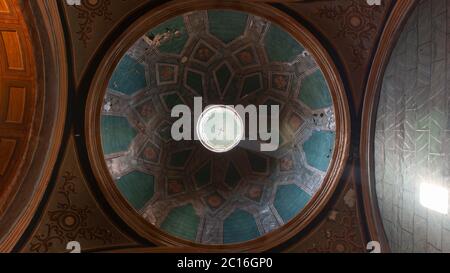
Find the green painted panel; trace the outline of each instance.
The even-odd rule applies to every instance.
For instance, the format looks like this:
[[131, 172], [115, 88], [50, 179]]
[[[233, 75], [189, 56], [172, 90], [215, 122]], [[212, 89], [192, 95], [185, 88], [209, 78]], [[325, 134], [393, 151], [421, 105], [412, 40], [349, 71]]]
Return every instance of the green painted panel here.
[[332, 100], [328, 86], [324, 77], [321, 71], [317, 71], [304, 79], [301, 86], [300, 92], [299, 99], [307, 105], [313, 110], [318, 109], [330, 107], [332, 106]]
[[225, 183], [232, 188], [235, 188], [238, 184], [241, 179], [241, 176], [236, 168], [233, 163], [230, 163], [230, 164], [226, 173], [225, 178]]
[[261, 89], [262, 80], [260, 74], [256, 74], [245, 78], [242, 91], [241, 97], [243, 97], [256, 91], [260, 89]]
[[120, 191], [128, 201], [135, 209], [139, 210], [143, 208], [148, 201], [153, 197], [154, 193], [154, 176], [150, 175], [140, 172], [135, 171], [121, 178], [117, 181], [117, 185]]
[[201, 74], [192, 71], [188, 71], [187, 73], [187, 77], [186, 82], [187, 86], [188, 86], [199, 94], [202, 95], [203, 93], [203, 78]]
[[285, 223], [289, 221], [297, 215], [305, 206], [311, 198], [311, 196], [305, 192], [300, 188], [296, 185], [293, 184], [289, 185], [282, 185], [278, 187], [275, 198], [274, 202], [274, 206], [281, 217]]
[[167, 42], [162, 43], [159, 47], [159, 51], [164, 53], [177, 54], [181, 53], [189, 37], [185, 26], [183, 17], [179, 16], [165, 22], [157, 27], [153, 29], [147, 34], [149, 37], [153, 37], [158, 34], [162, 34], [168, 32], [173, 33], [176, 31], [180, 31], [181, 35], [174, 37], [170, 38]]
[[127, 95], [132, 95], [138, 91], [143, 89], [147, 86], [145, 75], [145, 70], [144, 66], [126, 54], [121, 60], [117, 66], [109, 82], [109, 88]]
[[177, 105], [183, 104], [183, 102], [181, 98], [180, 98], [178, 94], [174, 93], [166, 95], [163, 96], [163, 101], [169, 110], [171, 110]]
[[171, 130], [171, 126], [169, 125], [164, 125], [160, 127], [159, 131], [159, 135], [163, 140], [167, 142], [168, 141], [172, 140]]
[[227, 65], [223, 64], [216, 72], [216, 76], [220, 91], [223, 92], [224, 92], [227, 85], [231, 78], [232, 74]]
[[276, 25], [272, 24], [269, 29], [265, 37], [265, 46], [268, 57], [271, 62], [290, 62], [294, 61], [296, 57], [302, 53], [304, 49], [291, 35]]
[[207, 185], [210, 184], [211, 180], [211, 169], [212, 165], [211, 162], [209, 162], [201, 168], [195, 175], [195, 179], [197, 187], [202, 187]]
[[192, 241], [196, 241], [197, 231], [200, 220], [196, 213], [192, 204], [188, 204], [188, 205], [176, 208], [170, 211], [170, 212], [161, 225], [161, 229], [175, 236]]
[[127, 151], [132, 141], [137, 135], [137, 131], [130, 125], [128, 121], [125, 117], [109, 116], [101, 116], [101, 133], [103, 150], [105, 154], [110, 154], [125, 151]]
[[335, 132], [325, 131], [314, 131], [311, 137], [304, 143], [303, 147], [306, 157], [308, 164], [313, 167], [324, 172], [327, 171], [330, 163], [334, 148], [335, 139], [336, 137]]
[[250, 164], [253, 171], [260, 173], [265, 173], [268, 169], [268, 163], [266, 158], [252, 152], [247, 152]]
[[220, 10], [208, 10], [209, 31], [212, 35], [216, 37], [225, 43], [229, 43], [244, 34], [246, 28], [248, 15], [244, 13], [234, 11]]
[[223, 240], [224, 244], [230, 244], [244, 242], [249, 241], [256, 238], [260, 236], [260, 233], [253, 215], [248, 212], [243, 210], [237, 209], [229, 216], [224, 220], [223, 229]]
[[192, 150], [185, 150], [183, 151], [177, 152], [172, 154], [170, 158], [170, 166], [179, 168], [184, 167], [191, 154]]

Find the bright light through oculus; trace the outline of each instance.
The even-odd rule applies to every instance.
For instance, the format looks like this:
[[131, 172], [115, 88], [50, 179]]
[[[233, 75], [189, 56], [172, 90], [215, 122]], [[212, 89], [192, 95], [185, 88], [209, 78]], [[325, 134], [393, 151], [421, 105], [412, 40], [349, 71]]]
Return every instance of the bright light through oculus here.
[[420, 187], [420, 201], [421, 205], [427, 208], [443, 214], [448, 214], [448, 202], [449, 204], [448, 196], [449, 194], [447, 189], [433, 184], [427, 183], [422, 183]]
[[231, 150], [237, 146], [244, 137], [244, 129], [243, 120], [233, 107], [229, 107], [224, 105], [215, 105], [207, 108], [205, 110], [200, 117], [197, 124], [197, 134], [201, 143], [209, 150], [218, 153], [223, 153]]

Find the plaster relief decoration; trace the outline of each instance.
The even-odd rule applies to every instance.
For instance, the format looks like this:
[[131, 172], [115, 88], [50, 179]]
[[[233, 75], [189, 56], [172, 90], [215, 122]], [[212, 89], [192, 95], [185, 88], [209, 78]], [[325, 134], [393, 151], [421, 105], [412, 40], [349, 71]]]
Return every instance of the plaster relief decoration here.
[[91, 59], [105, 40], [108, 35], [115, 30], [119, 23], [142, 5], [148, 1], [145, 0], [66, 0], [62, 1], [57, 1], [64, 11], [67, 27], [67, 32], [71, 45], [75, 79], [78, 84]]
[[357, 214], [357, 209], [355, 205], [355, 190], [351, 187], [347, 187], [341, 195], [341, 197], [333, 209], [328, 213], [328, 217], [320, 224], [314, 233], [310, 235], [300, 244], [288, 250], [291, 252], [312, 253], [359, 253], [366, 252], [362, 236], [358, 231], [359, 220]]
[[78, 12], [79, 29], [77, 32], [79, 39], [83, 43], [86, 48], [88, 42], [91, 38], [92, 33], [94, 30], [94, 19], [97, 17], [103, 18], [103, 20], [107, 21], [111, 21], [112, 14], [109, 10], [109, 6], [111, 5], [111, 0], [83, 0], [79, 2], [81, 4], [75, 3], [73, 6]]
[[58, 204], [56, 210], [49, 211], [48, 215], [50, 222], [46, 224], [47, 227], [45, 232], [34, 236], [34, 240], [30, 243], [30, 250], [33, 252], [48, 252], [52, 246], [59, 244], [63, 246], [71, 241], [85, 240], [94, 241], [100, 245], [111, 244], [113, 241], [113, 236], [110, 230], [97, 226], [88, 226], [87, 222], [92, 213], [90, 206], [79, 206], [72, 203], [72, 196], [77, 194], [76, 186], [73, 181], [77, 178], [71, 173], [67, 172], [63, 177], [64, 181], [58, 190], [61, 200]]
[[377, 34], [378, 28], [378, 24], [380, 17], [384, 12], [383, 8], [385, 4], [382, 2], [378, 5], [364, 5], [360, 3], [362, 1], [352, 0], [350, 1], [337, 1], [331, 5], [324, 5], [317, 10], [317, 15], [321, 18], [331, 20], [337, 23], [339, 27], [335, 38], [342, 38], [348, 43], [351, 48], [353, 68], [355, 70], [361, 67], [371, 54], [372, 41]]
[[74, 157], [75, 149], [71, 140], [63, 165], [61, 173], [43, 215], [41, 221], [23, 251], [34, 253], [56, 253], [69, 252], [66, 248], [69, 242], [76, 242], [80, 244], [82, 252], [102, 248], [110, 248], [124, 246], [132, 246], [134, 243], [111, 224], [101, 210], [89, 191], [77, 166], [76, 158]]

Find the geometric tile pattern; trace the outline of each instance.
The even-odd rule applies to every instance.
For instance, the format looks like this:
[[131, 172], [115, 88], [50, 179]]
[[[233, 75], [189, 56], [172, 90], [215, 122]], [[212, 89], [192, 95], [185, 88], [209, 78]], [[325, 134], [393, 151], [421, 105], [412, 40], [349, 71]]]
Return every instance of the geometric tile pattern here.
[[405, 26], [393, 53], [384, 76], [377, 118], [375, 141], [375, 167], [377, 195], [385, 230], [392, 250], [396, 252], [450, 252], [450, 216], [423, 207], [420, 202], [420, 183], [431, 183], [450, 189], [450, 72], [450, 28], [449, 22], [450, 2], [443, 0], [427, 0], [420, 2]]
[[227, 170], [226, 169], [225, 177], [224, 183], [233, 189], [238, 185], [242, 178], [233, 162], [230, 162], [230, 163]]
[[159, 148], [154, 144], [150, 142], [148, 142], [144, 147], [142, 151], [141, 156], [140, 158], [146, 162], [151, 163], [158, 163], [160, 158], [160, 154], [161, 152]]
[[152, 103], [152, 100], [147, 100], [135, 106], [134, 107], [136, 111], [140, 116], [146, 123], [150, 121], [154, 116], [155, 118], [154, 107]]
[[204, 94], [204, 78], [203, 73], [192, 70], [188, 70], [187, 69], [185, 86], [191, 90], [192, 90], [194, 94], [200, 95]]
[[314, 131], [311, 137], [304, 143], [303, 147], [306, 157], [306, 159], [309, 165], [314, 167], [325, 172], [328, 168], [334, 148], [335, 133], [328, 131]]
[[279, 26], [272, 24], [269, 28], [265, 37], [265, 47], [267, 51], [267, 55], [270, 61], [275, 62], [291, 62], [295, 60], [305, 49], [290, 35], [286, 31], [282, 30]]
[[258, 65], [258, 59], [252, 46], [249, 46], [239, 51], [235, 54], [235, 58], [237, 59], [239, 63], [242, 67], [246, 67], [254, 65]]
[[284, 92], [288, 92], [288, 90], [290, 82], [290, 76], [285, 74], [275, 73], [274, 72], [271, 76], [271, 88], [278, 91]]
[[175, 208], [171, 210], [161, 225], [161, 228], [174, 235], [189, 240], [194, 241], [197, 235], [197, 230], [200, 223], [200, 219], [192, 205], [189, 204], [184, 206]]
[[295, 184], [288, 185], [280, 185], [277, 190], [275, 197], [274, 206], [280, 214], [280, 216], [283, 220], [283, 221], [287, 222], [293, 218], [298, 212], [300, 210], [305, 206], [311, 197], [311, 196], [304, 191]]
[[186, 149], [188, 150], [184, 150], [176, 152], [172, 152], [170, 153], [170, 157], [169, 166], [173, 168], [183, 168], [186, 166], [187, 162], [193, 151], [193, 149]]
[[223, 63], [223, 64], [219, 66], [219, 68], [215, 71], [214, 75], [217, 86], [218, 89], [222, 96], [225, 93], [226, 89], [231, 81], [232, 79], [232, 72], [227, 63]]
[[[317, 79], [323, 76], [313, 57], [304, 53], [304, 49], [290, 35], [271, 23], [251, 14], [222, 10], [192, 12], [174, 18], [151, 30], [128, 50], [121, 63], [132, 63], [128, 71], [123, 64], [118, 66], [105, 96], [102, 119], [107, 121], [101, 129], [106, 163], [120, 190], [138, 212], [152, 224], [175, 236], [203, 244], [220, 244], [237, 243], [254, 239], [278, 228], [297, 215], [319, 189], [327, 170], [334, 143], [334, 113], [326, 83]], [[194, 141], [174, 142], [171, 137], [171, 126], [175, 120], [169, 116], [172, 107], [178, 104], [186, 104], [192, 108], [193, 96], [202, 96], [205, 104], [221, 103], [234, 105], [263, 104], [280, 106], [280, 135], [282, 146], [275, 152], [262, 154], [245, 143], [225, 154], [213, 154]]]
[[178, 194], [184, 193], [186, 189], [185, 188], [184, 182], [182, 178], [167, 178], [167, 183], [166, 181], [167, 189], [167, 195], [170, 196]]
[[[236, 210], [224, 220], [224, 244], [239, 243], [239, 242], [248, 241], [257, 237], [260, 235], [256, 222], [252, 214], [246, 211], [238, 209]], [[242, 226], [251, 227], [244, 230], [243, 231]]]
[[216, 54], [216, 53], [213, 48], [212, 48], [205, 43], [201, 42], [200, 41], [195, 50], [194, 48], [194, 52], [193, 59], [205, 64], [209, 64], [210, 62]]
[[121, 60], [112, 76], [109, 86], [110, 89], [118, 91], [126, 95], [132, 95], [138, 91], [146, 87], [146, 82], [144, 65], [138, 62], [134, 59], [127, 55]]
[[263, 76], [259, 73], [251, 75], [250, 75], [245, 78], [244, 81], [242, 89], [241, 97], [244, 97], [252, 93], [259, 91], [263, 88], [262, 77]]
[[118, 187], [122, 193], [133, 206], [138, 210], [144, 207], [146, 203], [153, 197], [154, 191], [154, 176], [135, 171], [118, 179], [117, 184]]
[[232, 12], [232, 13], [222, 10], [212, 10], [208, 12], [208, 20], [209, 24], [208, 28], [211, 35], [220, 40], [224, 43], [229, 43], [233, 41], [240, 36], [244, 34], [245, 30], [248, 20], [248, 14], [240, 12]]
[[157, 64], [156, 73], [157, 84], [160, 85], [170, 84], [174, 84], [177, 82], [178, 74], [177, 75], [178, 70], [178, 66], [170, 64]]
[[300, 94], [299, 99], [304, 103], [310, 107], [311, 109], [315, 109], [326, 108], [330, 107], [332, 103], [331, 97], [325, 80], [322, 73], [320, 71], [316, 71], [316, 72], [309, 76], [310, 77], [305, 78], [301, 85]]
[[268, 172], [269, 170], [269, 162], [268, 158], [260, 154], [252, 152], [247, 152], [248, 157], [252, 171], [256, 173], [261, 173], [263, 174]]
[[169, 92], [171, 93], [162, 94], [161, 97], [163, 104], [168, 112], [170, 112], [171, 109], [177, 105], [182, 104], [183, 104], [183, 101], [180, 96], [177, 92]]
[[195, 185], [197, 188], [201, 188], [208, 185], [212, 183], [212, 165], [211, 161], [207, 162], [207, 163], [194, 173], [194, 179]]
[[131, 127], [126, 117], [110, 116], [106, 116], [102, 116], [101, 122], [102, 138], [103, 149], [106, 154], [110, 154], [128, 150], [130, 145], [137, 133], [135, 129]]

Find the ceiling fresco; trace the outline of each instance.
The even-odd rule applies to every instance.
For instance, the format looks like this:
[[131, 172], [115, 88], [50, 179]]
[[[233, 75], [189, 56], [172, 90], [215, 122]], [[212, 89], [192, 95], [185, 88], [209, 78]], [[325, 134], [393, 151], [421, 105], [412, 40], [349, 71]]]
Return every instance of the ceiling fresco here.
[[[334, 150], [335, 122], [331, 96], [326, 82], [313, 57], [294, 39], [278, 26], [251, 14], [222, 10], [191, 12], [169, 20], [149, 31], [130, 48], [117, 66], [110, 80], [103, 106], [101, 120], [101, 134], [104, 154], [110, 173], [124, 197], [147, 221], [174, 236], [202, 244], [231, 244], [253, 240], [282, 226], [299, 214], [311, 198], [317, 193], [326, 174]], [[195, 141], [174, 142], [170, 135], [172, 122], [170, 111], [176, 104], [185, 104], [192, 107], [194, 96], [202, 96], [204, 104], [280, 105], [280, 147], [276, 152], [262, 153], [244, 141], [235, 150], [222, 154], [214, 154]]]

